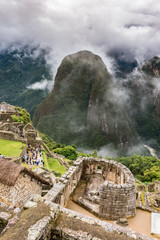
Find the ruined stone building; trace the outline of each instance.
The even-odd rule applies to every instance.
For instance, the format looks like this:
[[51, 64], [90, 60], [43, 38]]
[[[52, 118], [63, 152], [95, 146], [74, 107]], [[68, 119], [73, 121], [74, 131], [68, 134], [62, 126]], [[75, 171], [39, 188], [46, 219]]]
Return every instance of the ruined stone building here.
[[16, 134], [18, 134], [20, 132], [19, 125], [22, 125], [19, 123], [13, 123], [12, 119], [12, 115], [18, 115], [18, 113], [15, 109], [15, 107], [11, 105], [4, 102], [3, 101], [0, 105], [0, 138], [2, 139], [15, 140], [16, 138]]
[[149, 192], [153, 192], [160, 193], [160, 181], [156, 180], [156, 181], [148, 184], [148, 188], [147, 186]]
[[24, 126], [23, 131], [25, 139], [27, 139], [27, 143], [26, 141], [27, 145], [28, 143], [32, 145], [33, 146], [37, 144], [42, 144], [42, 140], [39, 136], [36, 130], [32, 125], [33, 124], [27, 123], [25, 127]]
[[[4, 102], [3, 101], [0, 105], [0, 139], [3, 139], [15, 141], [21, 141], [28, 144], [28, 143], [32, 145], [40, 144], [41, 145], [42, 144], [42, 140], [39, 136], [35, 128], [29, 122], [25, 127], [23, 122], [14, 122], [12, 118], [13, 115], [19, 116], [19, 112], [15, 109], [15, 106], [13, 106]], [[22, 136], [22, 135], [24, 135], [23, 139]]]
[[42, 184], [49, 185], [49, 183], [44, 179], [33, 172], [24, 167], [21, 166], [13, 162], [4, 159], [0, 159], [0, 200], [10, 205], [21, 207], [30, 198], [32, 194], [41, 194], [42, 192]]
[[133, 176], [129, 169], [123, 165], [119, 163], [112, 160], [91, 158], [83, 157], [84, 158], [79, 157], [74, 163], [74, 166], [70, 167], [68, 171], [61, 177], [59, 182], [53, 186], [53, 187], [44, 198], [48, 201], [51, 201], [59, 204], [64, 207], [68, 201], [71, 195], [73, 200], [99, 217], [113, 220], [125, 217], [127, 218], [135, 216], [136, 212], [136, 200], [135, 181]]

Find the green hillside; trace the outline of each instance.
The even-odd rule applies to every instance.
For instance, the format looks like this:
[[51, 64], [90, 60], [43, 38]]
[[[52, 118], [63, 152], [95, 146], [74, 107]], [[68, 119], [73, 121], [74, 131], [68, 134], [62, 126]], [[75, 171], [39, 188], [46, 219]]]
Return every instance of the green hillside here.
[[36, 127], [42, 132], [46, 133], [56, 141], [66, 144], [75, 144], [79, 146], [86, 146], [92, 148], [98, 148], [107, 144], [112, 143], [119, 147], [129, 145], [135, 141], [139, 141], [135, 130], [125, 110], [121, 100], [117, 100], [114, 94], [114, 85], [112, 77], [109, 73], [101, 58], [88, 51], [84, 51], [65, 57], [60, 66], [56, 75], [54, 89], [40, 105], [36, 109], [33, 120]]
[[9, 103], [15, 105], [21, 106], [25, 108], [33, 115], [34, 110], [37, 104], [39, 104], [45, 97], [47, 93], [47, 90], [36, 90], [28, 89], [27, 87], [32, 84], [40, 81], [44, 79], [52, 80], [49, 67], [46, 63], [45, 56], [45, 51], [39, 51], [37, 54], [38, 49], [36, 48], [28, 49], [30, 48], [26, 47], [20, 50], [7, 50], [0, 53], [0, 102], [4, 101]]

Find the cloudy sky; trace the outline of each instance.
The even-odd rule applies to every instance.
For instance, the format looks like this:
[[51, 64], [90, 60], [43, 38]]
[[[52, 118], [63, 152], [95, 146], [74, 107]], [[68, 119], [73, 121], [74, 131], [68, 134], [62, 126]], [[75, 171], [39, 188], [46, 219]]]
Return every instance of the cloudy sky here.
[[105, 58], [105, 54], [112, 49], [120, 49], [130, 53], [140, 62], [154, 55], [160, 55], [160, 0], [136, 0], [132, 1], [126, 0], [44, 0], [0, 0], [0, 49], [3, 49], [14, 43], [23, 44], [38, 44], [42, 47], [49, 47], [51, 55], [58, 64], [62, 60], [65, 55], [81, 50], [88, 49], [100, 55], [109, 66], [110, 63], [109, 58]]

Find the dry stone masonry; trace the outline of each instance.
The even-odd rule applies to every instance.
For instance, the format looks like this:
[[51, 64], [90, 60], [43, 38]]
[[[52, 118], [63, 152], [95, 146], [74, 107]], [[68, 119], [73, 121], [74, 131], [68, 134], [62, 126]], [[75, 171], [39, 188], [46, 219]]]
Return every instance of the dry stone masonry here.
[[[19, 239], [18, 237], [21, 233], [21, 227], [18, 227], [26, 223], [27, 215], [32, 212], [32, 216], [34, 216], [32, 223], [27, 221], [27, 230], [24, 234], [24, 239], [33, 240], [38, 240], [42, 239], [47, 240], [59, 239], [63, 240], [76, 239], [101, 240], [110, 239], [117, 240], [115, 239], [132, 240], [149, 240], [154, 239], [132, 231], [128, 228], [124, 228], [117, 225], [108, 223], [95, 218], [89, 217], [71, 210], [64, 208], [72, 194], [74, 195], [78, 185], [82, 182], [87, 182], [86, 195], [84, 196], [86, 201], [92, 198], [93, 207], [96, 201], [98, 208], [97, 215], [114, 219], [124, 216], [124, 211], [126, 211], [125, 216], [134, 216], [135, 212], [135, 185], [133, 176], [127, 168], [116, 162], [104, 159], [88, 158], [84, 158], [80, 157], [74, 162], [74, 166], [70, 167], [68, 170], [42, 199], [41, 196], [36, 194], [24, 207], [26, 210], [21, 212], [17, 211], [16, 215], [11, 217], [8, 221], [7, 227], [2, 226], [3, 231], [1, 237], [2, 240], [8, 239], [8, 231], [12, 231], [11, 227], [14, 225], [15, 233], [17, 237], [14, 239]], [[37, 209], [42, 211], [41, 218], [37, 217]]]
[[[21, 141], [21, 142], [33, 145], [33, 146], [37, 144], [41, 145], [42, 144], [42, 140], [34, 127], [29, 123], [24, 127], [24, 126], [23, 122], [19, 123], [20, 122], [14, 122], [12, 118], [13, 115], [18, 116], [19, 116], [19, 112], [15, 109], [15, 106], [13, 106], [4, 102], [3, 101], [0, 105], [0, 139], [3, 139], [17, 141]], [[22, 136], [23, 134], [23, 138]]]
[[81, 157], [75, 161], [74, 166], [70, 167], [68, 171], [64, 174], [48, 193], [45, 197], [45, 200], [54, 202], [59, 204], [64, 207], [76, 188], [80, 180], [85, 180], [89, 185], [85, 190], [85, 195], [79, 197], [79, 203], [100, 217], [110, 219], [116, 219], [124, 217], [131, 217], [135, 216], [136, 212], [136, 201], [135, 182], [134, 178], [132, 174], [125, 166], [121, 164], [111, 160]]

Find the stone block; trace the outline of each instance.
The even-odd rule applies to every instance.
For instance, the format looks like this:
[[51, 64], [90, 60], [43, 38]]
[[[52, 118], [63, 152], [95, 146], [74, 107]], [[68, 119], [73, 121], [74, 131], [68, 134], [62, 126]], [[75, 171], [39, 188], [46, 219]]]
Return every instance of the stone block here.
[[45, 239], [45, 233], [47, 230], [48, 225], [49, 227], [49, 223], [51, 218], [49, 217], [45, 217], [41, 219], [37, 222], [37, 223], [30, 227], [30, 229], [28, 231], [28, 235], [27, 240], [36, 240]]
[[8, 221], [11, 216], [12, 215], [6, 212], [0, 212], [0, 219], [2, 219], [6, 221]]
[[28, 201], [23, 207], [25, 209], [34, 208], [32, 207], [37, 207], [37, 203], [32, 201]]

